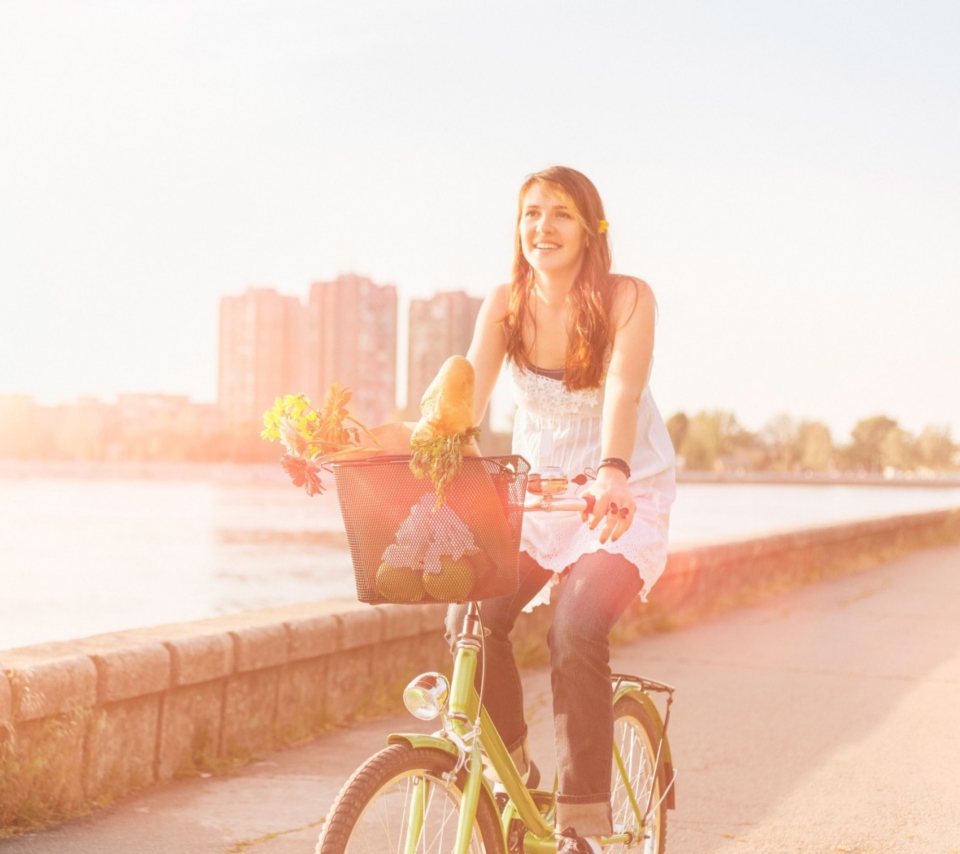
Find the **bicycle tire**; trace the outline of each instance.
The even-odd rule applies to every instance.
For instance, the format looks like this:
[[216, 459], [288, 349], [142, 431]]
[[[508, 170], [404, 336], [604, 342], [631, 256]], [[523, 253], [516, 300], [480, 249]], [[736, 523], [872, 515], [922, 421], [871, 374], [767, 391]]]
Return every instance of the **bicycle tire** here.
[[[406, 810], [413, 787], [427, 781], [434, 784], [425, 811], [424, 829], [416, 849], [418, 854], [449, 854], [455, 839], [466, 774], [461, 770], [453, 784], [445, 783], [443, 777], [454, 770], [456, 762], [452, 755], [436, 748], [417, 748], [405, 743], [392, 745], [368, 759], [345, 784], [331, 807], [316, 847], [317, 854], [382, 854], [387, 851], [403, 851], [408, 818]], [[481, 790], [470, 848], [471, 854], [505, 854], [498, 812], [486, 790]]]
[[[645, 829], [642, 847], [629, 849], [633, 851], [639, 850], [646, 854], [663, 854], [666, 849], [667, 823], [667, 808], [665, 799], [661, 801], [667, 782], [663, 764], [654, 778], [657, 750], [662, 732], [659, 726], [654, 723], [641, 703], [628, 695], [619, 699], [614, 706], [614, 741], [626, 766], [637, 801], [643, 810], [649, 800], [653, 808]], [[614, 832], [628, 831], [639, 835], [639, 826], [618, 769], [614, 764], [611, 783], [611, 798]], [[609, 849], [610, 854], [622, 850], [618, 845]], [[654, 794], [650, 800], [651, 786]]]

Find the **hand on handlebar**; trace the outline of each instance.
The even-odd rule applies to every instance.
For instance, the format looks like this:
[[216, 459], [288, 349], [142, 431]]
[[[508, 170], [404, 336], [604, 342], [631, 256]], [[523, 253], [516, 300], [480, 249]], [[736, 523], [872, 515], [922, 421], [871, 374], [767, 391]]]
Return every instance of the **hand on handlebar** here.
[[594, 529], [601, 525], [600, 542], [615, 541], [631, 526], [636, 510], [636, 503], [623, 474], [615, 470], [604, 468], [599, 473], [596, 481], [589, 486], [581, 495], [595, 499], [592, 510], [581, 512], [581, 519]]

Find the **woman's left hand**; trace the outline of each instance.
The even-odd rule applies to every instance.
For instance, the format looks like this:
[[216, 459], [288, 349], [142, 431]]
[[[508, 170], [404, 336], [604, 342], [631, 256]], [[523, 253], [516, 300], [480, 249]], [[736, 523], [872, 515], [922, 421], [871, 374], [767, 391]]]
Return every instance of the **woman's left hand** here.
[[599, 542], [616, 541], [630, 526], [636, 511], [636, 503], [630, 489], [625, 475], [617, 469], [608, 466], [599, 470], [595, 481], [581, 495], [592, 495], [595, 501], [594, 507], [590, 513], [581, 513], [582, 521], [589, 522], [590, 529], [595, 529], [602, 524]]

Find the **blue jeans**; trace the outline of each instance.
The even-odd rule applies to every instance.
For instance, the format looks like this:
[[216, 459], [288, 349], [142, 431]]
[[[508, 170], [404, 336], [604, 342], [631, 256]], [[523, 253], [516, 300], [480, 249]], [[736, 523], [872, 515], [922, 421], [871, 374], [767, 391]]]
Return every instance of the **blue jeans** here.
[[[580, 835], [611, 833], [610, 790], [612, 767], [613, 715], [609, 660], [609, 632], [643, 585], [636, 567], [621, 556], [602, 552], [584, 555], [566, 571], [566, 581], [553, 592], [554, 615], [547, 639], [550, 653], [554, 722], [559, 779], [557, 828], [574, 827]], [[509, 635], [521, 610], [553, 576], [524, 552], [520, 556], [520, 581], [517, 593], [481, 602], [482, 623], [490, 632], [483, 645], [486, 662], [484, 704], [521, 772], [525, 770], [527, 725], [524, 718], [522, 686]], [[467, 606], [454, 604], [447, 610], [446, 637], [453, 646]], [[478, 665], [477, 688], [482, 670]]]

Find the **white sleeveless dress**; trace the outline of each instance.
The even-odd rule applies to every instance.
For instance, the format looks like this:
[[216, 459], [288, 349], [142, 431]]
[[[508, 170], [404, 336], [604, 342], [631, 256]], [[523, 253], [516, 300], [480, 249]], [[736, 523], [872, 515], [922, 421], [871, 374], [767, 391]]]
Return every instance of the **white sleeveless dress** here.
[[[638, 507], [630, 528], [615, 542], [599, 543], [602, 524], [593, 531], [573, 512], [529, 513], [524, 518], [520, 550], [527, 553], [541, 566], [558, 574], [585, 554], [600, 551], [622, 555], [637, 567], [643, 586], [640, 596], [644, 601], [666, 565], [669, 509], [675, 497], [674, 451], [670, 437], [647, 385], [639, 401], [636, 440], [630, 464], [631, 476], [629, 483]], [[592, 480], [601, 457], [601, 436], [602, 388], [569, 391], [552, 372], [523, 371], [512, 361], [508, 363], [517, 409], [514, 419], [512, 449], [535, 466], [539, 464], [557, 466], [571, 479], [583, 473]], [[560, 579], [556, 574], [524, 610], [549, 602], [552, 586]], [[552, 448], [545, 459], [541, 460], [543, 430], [552, 430]], [[576, 493], [587, 487], [572, 485], [568, 492]]]

